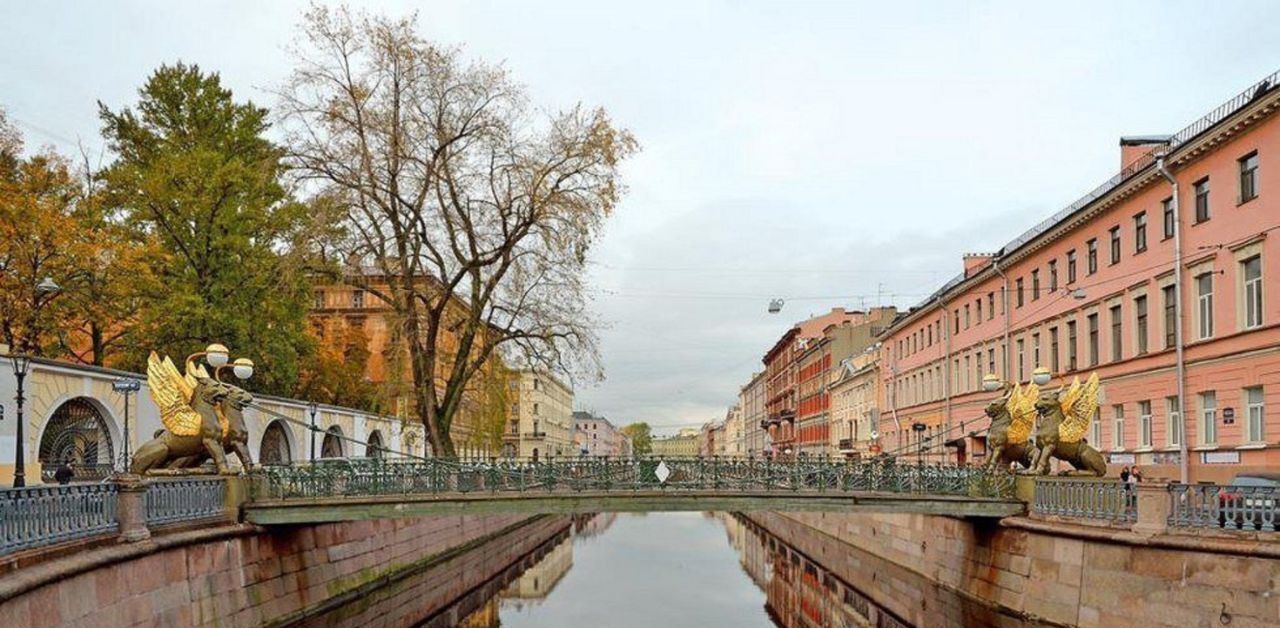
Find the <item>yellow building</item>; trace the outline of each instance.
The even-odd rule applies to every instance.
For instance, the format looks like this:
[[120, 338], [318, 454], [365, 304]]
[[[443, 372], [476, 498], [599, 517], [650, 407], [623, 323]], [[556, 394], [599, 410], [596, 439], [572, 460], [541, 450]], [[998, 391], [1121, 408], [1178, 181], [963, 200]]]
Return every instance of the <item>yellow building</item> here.
[[696, 429], [683, 429], [676, 436], [664, 438], [656, 438], [651, 441], [651, 454], [655, 456], [670, 456], [674, 457], [689, 456], [698, 456], [703, 442], [700, 431]]
[[555, 377], [542, 371], [527, 369], [513, 372], [511, 383], [511, 408], [508, 417], [508, 425], [503, 434], [503, 456], [539, 459], [549, 456], [570, 456], [576, 454], [573, 438], [573, 424], [572, 411], [574, 396], [573, 390]]

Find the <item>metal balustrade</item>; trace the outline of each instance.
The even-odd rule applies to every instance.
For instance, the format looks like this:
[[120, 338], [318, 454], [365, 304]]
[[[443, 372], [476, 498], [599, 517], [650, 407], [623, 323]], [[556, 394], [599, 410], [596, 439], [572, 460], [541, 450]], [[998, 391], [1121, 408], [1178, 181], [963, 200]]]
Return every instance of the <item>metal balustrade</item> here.
[[221, 518], [228, 516], [226, 508], [226, 481], [221, 478], [184, 478], [149, 481], [145, 496], [145, 518], [147, 525], [156, 525]]
[[1117, 480], [1046, 478], [1036, 478], [1034, 498], [1031, 508], [1032, 513], [1124, 523], [1131, 523], [1137, 520], [1137, 502], [1134, 486]]
[[992, 474], [979, 467], [905, 464], [880, 461], [856, 462], [828, 459], [787, 462], [697, 457], [652, 457], [631, 459], [585, 458], [526, 460], [453, 461], [438, 459], [411, 461], [372, 459], [333, 460], [315, 464], [264, 467], [254, 473], [253, 496], [258, 499], [271, 499], [483, 492], [578, 491], [784, 491], [881, 492], [1001, 498], [1013, 497], [1013, 477], [1008, 474]]
[[1174, 528], [1215, 528], [1235, 530], [1277, 531], [1277, 511], [1280, 504], [1280, 489], [1274, 487], [1256, 486], [1228, 486], [1212, 484], [1189, 484], [1171, 483], [1169, 487], [1170, 505], [1168, 525]]
[[44, 486], [0, 490], [0, 555], [18, 551], [96, 535], [114, 533], [117, 529], [117, 488], [111, 484], [83, 484], [71, 486]]

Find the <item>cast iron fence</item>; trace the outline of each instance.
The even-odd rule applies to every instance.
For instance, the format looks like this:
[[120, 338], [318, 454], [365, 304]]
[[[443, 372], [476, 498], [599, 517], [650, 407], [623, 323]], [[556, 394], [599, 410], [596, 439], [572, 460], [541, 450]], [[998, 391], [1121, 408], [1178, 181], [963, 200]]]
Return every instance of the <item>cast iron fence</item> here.
[[1117, 480], [1044, 478], [1036, 478], [1034, 499], [1030, 509], [1033, 513], [1125, 523], [1133, 523], [1137, 518], [1135, 486]]
[[907, 464], [879, 461], [852, 462], [838, 459], [812, 459], [790, 462], [694, 457], [662, 457], [614, 459], [604, 457], [531, 460], [452, 461], [439, 459], [412, 461], [376, 459], [345, 459], [306, 464], [271, 466], [254, 472], [253, 498], [262, 499], [485, 492], [626, 491], [651, 490], [673, 491], [780, 492], [793, 491], [880, 492], [1001, 498], [1013, 497], [1013, 477], [1008, 474], [992, 474], [979, 467]]
[[75, 539], [116, 532], [117, 526], [117, 486], [110, 484], [79, 484], [70, 486], [43, 486], [0, 490], [0, 555]]
[[1228, 486], [1212, 484], [1189, 484], [1171, 483], [1169, 487], [1170, 499], [1170, 515], [1168, 523], [1169, 527], [1277, 531], [1277, 511], [1280, 504], [1280, 489], [1273, 487], [1251, 486]]
[[196, 521], [226, 517], [226, 481], [221, 478], [186, 478], [149, 481], [144, 499], [147, 525], [160, 525], [179, 522]]

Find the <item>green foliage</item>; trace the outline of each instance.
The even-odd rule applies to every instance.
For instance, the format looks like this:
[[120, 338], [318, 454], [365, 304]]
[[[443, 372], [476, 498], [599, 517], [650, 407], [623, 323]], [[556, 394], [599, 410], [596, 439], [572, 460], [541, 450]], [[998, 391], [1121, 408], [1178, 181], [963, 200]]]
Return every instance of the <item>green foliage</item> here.
[[159, 252], [152, 289], [143, 297], [147, 305], [139, 315], [137, 341], [131, 343], [122, 367], [141, 368], [150, 349], [170, 354], [177, 360], [213, 341], [228, 345], [234, 357], [248, 357], [257, 362], [256, 391], [292, 394], [302, 359], [313, 349], [305, 325], [311, 291], [306, 266], [314, 224], [305, 206], [292, 200], [282, 185], [281, 150], [263, 136], [268, 126], [267, 111], [248, 102], [237, 102], [216, 75], [182, 63], [159, 67], [140, 90], [137, 106], [114, 112], [100, 103], [103, 134], [118, 159], [103, 173], [105, 201], [125, 213], [124, 221], [140, 237], [151, 241]]
[[650, 454], [652, 450], [652, 433], [651, 428], [647, 422], [635, 422], [622, 427], [621, 432], [632, 440], [633, 454], [638, 456]]

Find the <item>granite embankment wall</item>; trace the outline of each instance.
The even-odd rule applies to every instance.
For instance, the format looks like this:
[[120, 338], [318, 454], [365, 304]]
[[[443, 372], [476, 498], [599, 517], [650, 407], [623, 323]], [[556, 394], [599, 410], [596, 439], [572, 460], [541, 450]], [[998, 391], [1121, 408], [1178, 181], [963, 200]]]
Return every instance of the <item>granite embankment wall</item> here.
[[[44, 584], [0, 598], [0, 626], [223, 626], [252, 626], [300, 620], [322, 613], [404, 575], [429, 570], [497, 538], [509, 537], [547, 518], [506, 514], [447, 516], [263, 528], [238, 524], [161, 535], [145, 542], [102, 547], [43, 563], [5, 578], [34, 577], [45, 571]], [[444, 607], [493, 575], [477, 570], [454, 570], [418, 588], [415, 603], [422, 614]], [[61, 574], [49, 579], [49, 569]]]
[[[994, 617], [1005, 615], [1071, 626], [1163, 626], [1178, 627], [1230, 625], [1234, 628], [1280, 625], [1280, 542], [1259, 541], [1257, 535], [1220, 533], [1196, 535], [1169, 534], [1145, 537], [1126, 531], [1014, 517], [998, 522], [925, 515], [816, 513], [777, 513], [749, 517], [775, 534], [786, 533], [787, 524], [797, 524], [826, 535], [910, 571], [973, 602], [990, 606]], [[857, 551], [812, 558], [848, 579], [879, 603], [903, 617], [927, 624], [931, 609], [912, 601], [938, 598], [894, 586], [894, 572], [865, 574], [869, 565], [859, 565]]]

